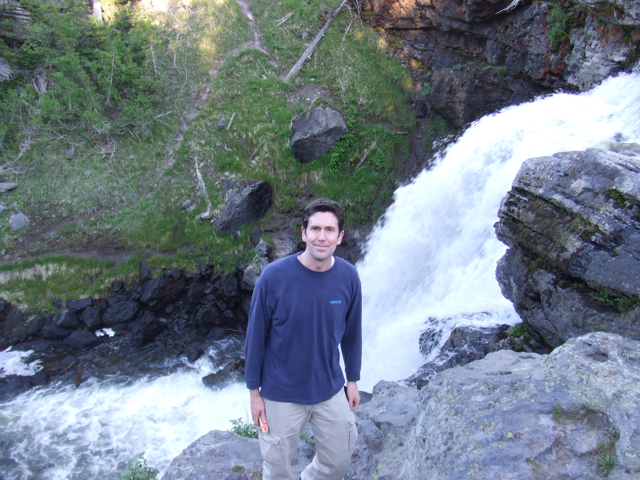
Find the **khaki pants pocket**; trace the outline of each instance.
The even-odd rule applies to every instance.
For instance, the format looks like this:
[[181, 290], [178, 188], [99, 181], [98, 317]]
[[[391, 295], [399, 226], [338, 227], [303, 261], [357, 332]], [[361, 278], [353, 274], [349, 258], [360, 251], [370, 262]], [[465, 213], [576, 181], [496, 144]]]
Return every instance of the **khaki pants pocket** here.
[[275, 467], [279, 467], [286, 466], [285, 453], [284, 451], [285, 447], [283, 439], [274, 435], [269, 432], [264, 433], [260, 431], [259, 438], [259, 444], [262, 457], [266, 461]]
[[348, 420], [348, 446], [349, 452], [353, 452], [355, 448], [358, 437], [358, 432], [357, 427], [355, 423], [355, 419], [352, 413], [351, 416]]

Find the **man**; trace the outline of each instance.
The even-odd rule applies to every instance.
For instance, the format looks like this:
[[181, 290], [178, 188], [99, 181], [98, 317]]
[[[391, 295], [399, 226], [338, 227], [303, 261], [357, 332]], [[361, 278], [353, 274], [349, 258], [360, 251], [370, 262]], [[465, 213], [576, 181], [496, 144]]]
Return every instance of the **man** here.
[[[302, 237], [307, 246], [304, 252], [275, 261], [264, 269], [254, 289], [246, 341], [246, 383], [250, 391], [252, 416], [255, 424], [266, 423], [269, 431], [260, 431], [259, 440], [263, 461], [263, 480], [293, 480], [291, 461], [297, 450], [301, 430], [309, 422], [314, 432], [316, 452], [313, 462], [302, 471], [301, 480], [339, 480], [346, 473], [357, 436], [352, 410], [358, 407], [360, 398], [356, 382], [360, 379], [361, 353], [361, 290], [357, 271], [350, 263], [332, 255], [343, 238], [344, 211], [337, 202], [321, 198], [310, 202], [304, 210]], [[345, 398], [344, 377], [340, 366], [339, 345], [344, 359], [347, 382]]]

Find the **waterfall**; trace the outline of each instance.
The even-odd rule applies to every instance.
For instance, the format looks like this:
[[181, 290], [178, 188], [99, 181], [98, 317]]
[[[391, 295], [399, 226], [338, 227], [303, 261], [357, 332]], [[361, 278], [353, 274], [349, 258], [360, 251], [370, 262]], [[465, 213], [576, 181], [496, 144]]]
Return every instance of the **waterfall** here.
[[523, 162], [529, 158], [551, 155], [557, 152], [587, 149], [608, 141], [639, 142], [638, 118], [640, 103], [639, 74], [628, 74], [607, 80], [591, 91], [580, 94], [556, 94], [525, 104], [508, 108], [475, 122], [438, 159], [435, 167], [418, 175], [413, 181], [395, 192], [394, 202], [369, 237], [365, 258], [358, 265], [363, 291], [363, 377], [359, 387], [369, 391], [380, 379], [399, 380], [407, 377], [425, 361], [419, 351], [418, 339], [421, 331], [428, 329], [440, 333], [441, 343], [446, 340], [451, 330], [458, 326], [494, 326], [502, 323], [513, 324], [520, 321], [510, 302], [502, 296], [494, 274], [497, 262], [507, 248], [496, 239], [493, 229], [500, 203]]
[[[593, 90], [579, 95], [557, 94], [487, 116], [470, 126], [462, 136], [439, 157], [436, 166], [397, 190], [394, 202], [369, 238], [364, 259], [358, 266], [362, 281], [364, 300], [364, 351], [361, 389], [369, 390], [380, 380], [403, 380], [424, 361], [418, 349], [419, 334], [426, 329], [442, 333], [442, 340], [458, 325], [490, 326], [519, 321], [510, 303], [502, 297], [494, 275], [496, 263], [507, 248], [496, 240], [493, 230], [499, 205], [524, 159], [571, 150], [582, 150], [610, 140], [639, 142], [640, 75], [626, 74], [608, 80]], [[143, 451], [150, 464], [163, 471], [186, 446], [211, 429], [230, 429], [229, 419], [249, 417], [249, 395], [241, 383], [216, 392], [202, 386], [201, 378], [214, 369], [206, 358], [160, 377], [122, 383], [114, 379], [88, 380], [78, 388], [54, 386], [32, 391], [0, 405], [0, 477], [16, 479], [117, 479], [126, 459]], [[38, 368], [24, 355], [6, 354], [0, 358], [4, 374], [12, 372], [32, 373]]]

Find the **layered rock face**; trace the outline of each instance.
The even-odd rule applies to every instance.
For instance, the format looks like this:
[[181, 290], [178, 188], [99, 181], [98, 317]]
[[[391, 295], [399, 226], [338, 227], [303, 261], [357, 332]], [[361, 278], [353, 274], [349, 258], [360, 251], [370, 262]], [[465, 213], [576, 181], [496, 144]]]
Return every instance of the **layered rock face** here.
[[498, 264], [497, 277], [504, 295], [512, 301], [534, 338], [552, 348], [560, 345], [570, 338], [592, 331], [602, 331], [618, 333], [634, 339], [640, 339], [640, 220], [640, 146], [633, 144], [618, 144], [610, 146], [614, 151], [591, 149], [584, 152], [570, 152], [527, 160], [514, 180], [512, 189], [501, 203], [496, 231], [498, 238], [511, 248]]
[[578, 339], [571, 340], [548, 356], [508, 351], [496, 352], [479, 361], [440, 373], [420, 394], [420, 413], [404, 450], [404, 464], [398, 479], [488, 479], [597, 478], [604, 472], [601, 466], [608, 462], [611, 467], [610, 478], [623, 479], [637, 478], [640, 473], [640, 343], [616, 335], [593, 333]]
[[637, 57], [640, 40], [637, 2], [624, 2], [587, 0], [550, 3], [502, 0], [365, 0], [362, 4], [362, 17], [372, 26], [382, 28], [391, 36], [390, 42], [411, 65], [415, 80], [426, 88], [423, 93], [434, 110], [458, 127], [507, 105], [521, 103], [539, 94], [560, 88], [582, 90], [591, 88], [608, 76], [630, 68]]

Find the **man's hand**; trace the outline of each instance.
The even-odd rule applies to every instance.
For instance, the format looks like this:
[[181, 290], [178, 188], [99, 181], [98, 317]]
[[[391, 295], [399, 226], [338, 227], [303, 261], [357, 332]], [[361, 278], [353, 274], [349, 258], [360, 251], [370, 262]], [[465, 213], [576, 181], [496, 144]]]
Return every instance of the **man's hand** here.
[[358, 408], [360, 401], [360, 396], [356, 382], [347, 382], [347, 396], [349, 404], [351, 410], [354, 410]]
[[258, 419], [261, 415], [263, 422], [267, 423], [264, 400], [259, 391], [259, 389], [250, 390], [251, 406], [252, 419], [255, 425], [260, 426]]

